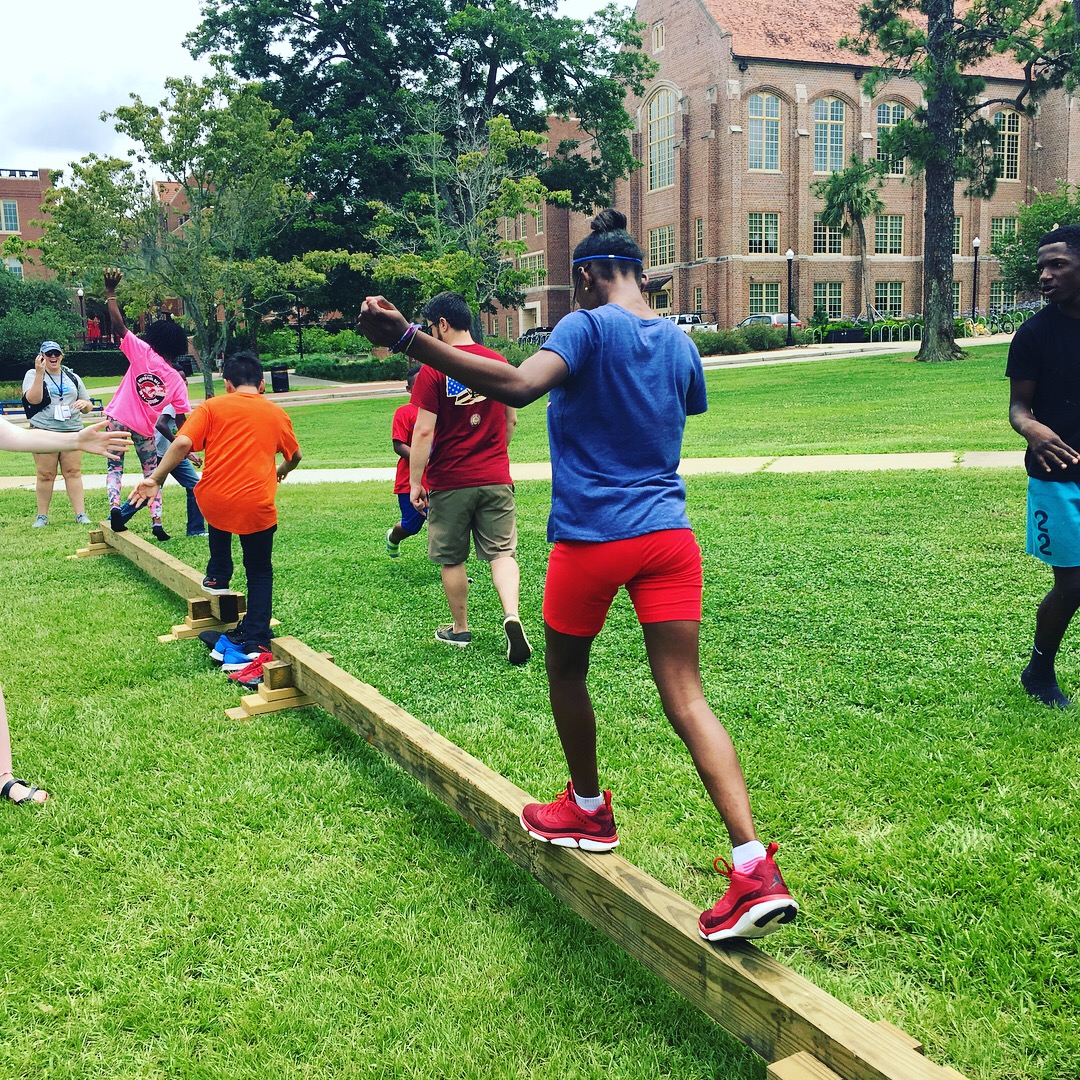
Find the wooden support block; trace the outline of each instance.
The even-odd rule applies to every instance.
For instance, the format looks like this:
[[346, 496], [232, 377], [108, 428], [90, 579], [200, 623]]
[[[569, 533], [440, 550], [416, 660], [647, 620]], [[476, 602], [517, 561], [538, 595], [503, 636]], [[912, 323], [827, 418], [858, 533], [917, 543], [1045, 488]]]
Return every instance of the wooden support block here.
[[256, 693], [244, 696], [239, 707], [226, 710], [226, 717], [236, 720], [246, 720], [253, 716], [299, 707], [304, 707], [318, 704], [315, 700], [294, 690], [291, 692], [269, 700], [261, 691]]
[[520, 826], [520, 812], [529, 795], [359, 680], [295, 638], [281, 636], [270, 643], [275, 659], [290, 662], [296, 687], [393, 760], [519, 866], [529, 871], [555, 896], [669, 984], [688, 1001], [771, 1063], [807, 1054], [803, 1077], [825, 1080], [944, 1080], [951, 1074], [907, 1048], [895, 1034], [876, 1025], [746, 941], [715, 947], [702, 940], [697, 930], [698, 908], [614, 853], [600, 855], [534, 842]]
[[924, 1054], [924, 1045], [918, 1040], [887, 1020], [882, 1019], [877, 1021], [877, 1026], [895, 1037], [904, 1045], [916, 1053], [920, 1054]]
[[209, 620], [213, 619], [213, 615], [211, 603], [209, 597], [200, 597], [196, 598], [189, 598], [187, 602], [188, 606], [188, 613], [186, 621], [189, 626], [193, 626], [197, 620]]
[[105, 543], [103, 530], [100, 528], [95, 529], [91, 529], [89, 536], [89, 541], [90, 545], [101, 544]]
[[294, 689], [292, 668], [290, 663], [276, 660], [263, 665], [263, 686], [270, 690]]
[[805, 1051], [768, 1065], [766, 1072], [767, 1080], [844, 1080], [839, 1075]]
[[96, 556], [110, 553], [114, 550], [106, 544], [95, 544], [91, 543], [88, 547], [79, 549], [72, 555], [67, 558], [83, 558]]

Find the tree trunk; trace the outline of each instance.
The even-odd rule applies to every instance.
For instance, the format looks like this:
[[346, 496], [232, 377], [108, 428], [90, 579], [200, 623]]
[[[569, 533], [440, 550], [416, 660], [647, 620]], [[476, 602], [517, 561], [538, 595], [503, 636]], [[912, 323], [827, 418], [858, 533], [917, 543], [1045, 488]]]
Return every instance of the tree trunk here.
[[860, 270], [860, 293], [863, 298], [865, 314], [868, 320], [873, 320], [871, 297], [871, 286], [869, 273], [867, 239], [865, 227], [863, 219], [859, 218], [857, 222], [857, 229], [859, 238]]
[[927, 0], [928, 52], [937, 62], [934, 75], [927, 89], [927, 128], [937, 151], [926, 164], [924, 223], [924, 284], [923, 295], [924, 329], [922, 343], [916, 359], [922, 361], [942, 361], [958, 359], [963, 351], [956, 345], [952, 297], [952, 251], [956, 172], [957, 132], [963, 99], [950, 33], [953, 22], [953, 0]]

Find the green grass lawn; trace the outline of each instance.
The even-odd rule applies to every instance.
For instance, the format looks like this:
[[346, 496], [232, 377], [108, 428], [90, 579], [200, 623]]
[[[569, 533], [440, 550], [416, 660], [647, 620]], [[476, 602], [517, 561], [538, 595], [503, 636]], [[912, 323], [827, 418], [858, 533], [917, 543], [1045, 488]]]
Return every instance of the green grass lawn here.
[[[316, 707], [230, 723], [223, 712], [239, 698], [196, 641], [156, 642], [184, 608], [119, 556], [65, 561], [86, 531], [67, 526], [31, 531], [32, 493], [0, 491], [0, 540], [8, 586], [0, 595], [0, 672], [8, 699], [17, 771], [55, 794], [43, 811], [0, 806], [3, 887], [0, 1076], [111, 1077], [685, 1077], [762, 1080], [761, 1063], [553, 899], [381, 755]], [[707, 695], [737, 741], [763, 837], [781, 842], [780, 862], [803, 911], [796, 926], [763, 947], [872, 1019], [887, 1018], [925, 1042], [930, 1056], [976, 1080], [1072, 1080], [1080, 1057], [1078, 889], [1067, 857], [1080, 833], [1076, 717], [1034, 705], [1016, 684], [1048, 573], [1023, 553], [1023, 477], [1014, 471], [722, 476], [688, 480], [689, 504], [707, 564], [702, 663]], [[523, 615], [538, 654], [523, 670], [505, 665], [497, 601], [484, 566], [472, 569], [473, 646], [451, 651], [431, 637], [446, 608], [437, 574], [417, 541], [388, 561], [381, 538], [396, 509], [387, 484], [282, 485], [275, 610], [281, 625], [536, 796], [550, 799], [566, 782], [547, 702], [539, 611], [546, 553], [547, 484], [519, 484]], [[624, 856], [699, 906], [711, 905], [723, 884], [710, 865], [725, 849], [721, 827], [655, 697], [632, 609], [621, 596], [595, 649], [592, 682], [600, 722], [603, 781], [614, 789]], [[1080, 658], [1068, 642], [1058, 668], [1066, 690], [1080, 691]], [[178, 537], [169, 552], [201, 567], [203, 543]], [[182, 521], [182, 491], [168, 486], [166, 521]], [[104, 514], [104, 494], [93, 492], [91, 514]]]

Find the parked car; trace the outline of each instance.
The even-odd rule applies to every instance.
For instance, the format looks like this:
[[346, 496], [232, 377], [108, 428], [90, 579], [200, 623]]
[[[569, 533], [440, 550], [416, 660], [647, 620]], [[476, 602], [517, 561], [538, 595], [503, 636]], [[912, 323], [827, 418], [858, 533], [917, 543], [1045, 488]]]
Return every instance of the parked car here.
[[[780, 313], [763, 313], [751, 315], [742, 320], [735, 328], [741, 328], [754, 325], [769, 325], [782, 327], [787, 325], [789, 317], [788, 312]], [[800, 328], [804, 325], [793, 312], [790, 316], [790, 323], [792, 328]]]
[[553, 328], [549, 326], [536, 326], [526, 330], [518, 339], [518, 344], [529, 345], [542, 345], [550, 334]]
[[705, 321], [700, 313], [678, 313], [665, 316], [668, 320], [673, 322], [681, 329], [688, 334], [696, 330], [716, 331], [718, 328], [716, 323], [710, 323]]

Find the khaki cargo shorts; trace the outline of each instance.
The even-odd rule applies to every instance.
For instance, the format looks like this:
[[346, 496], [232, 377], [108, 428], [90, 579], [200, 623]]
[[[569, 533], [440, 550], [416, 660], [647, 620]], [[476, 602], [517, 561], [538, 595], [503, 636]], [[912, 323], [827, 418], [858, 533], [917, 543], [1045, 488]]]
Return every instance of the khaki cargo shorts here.
[[467, 562], [470, 550], [470, 535], [473, 539], [477, 558], [489, 562], [502, 557], [515, 557], [517, 544], [516, 513], [512, 485], [501, 484], [433, 492], [429, 493], [428, 534], [429, 559], [439, 565], [452, 566]]

